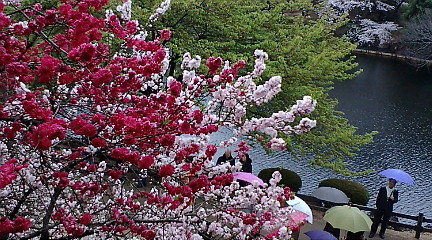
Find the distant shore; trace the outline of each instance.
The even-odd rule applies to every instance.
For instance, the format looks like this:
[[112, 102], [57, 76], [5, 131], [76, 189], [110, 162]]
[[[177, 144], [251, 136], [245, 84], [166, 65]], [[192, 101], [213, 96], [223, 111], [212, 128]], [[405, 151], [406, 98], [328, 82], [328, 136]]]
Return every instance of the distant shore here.
[[410, 62], [422, 65], [432, 65], [432, 61], [424, 59], [412, 57], [407, 56], [394, 53], [387, 52], [381, 51], [372, 50], [364, 49], [355, 49], [354, 48], [353, 53], [358, 54], [372, 55], [385, 57], [392, 58], [408, 62]]

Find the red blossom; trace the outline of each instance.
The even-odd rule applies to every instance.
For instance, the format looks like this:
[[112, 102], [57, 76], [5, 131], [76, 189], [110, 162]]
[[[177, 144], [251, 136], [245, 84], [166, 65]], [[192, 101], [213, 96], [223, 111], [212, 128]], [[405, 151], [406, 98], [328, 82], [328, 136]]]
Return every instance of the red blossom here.
[[164, 177], [171, 176], [175, 171], [175, 167], [170, 164], [166, 165], [165, 165], [160, 168], [159, 172], [159, 176]]
[[8, 17], [2, 13], [0, 13], [0, 30], [2, 30], [4, 28], [9, 26], [10, 22], [10, 21], [9, 17]]
[[31, 221], [29, 219], [19, 216], [21, 217], [17, 217], [14, 221], [12, 221], [5, 217], [1, 217], [0, 220], [0, 237], [6, 237], [8, 233], [17, 233], [27, 231], [32, 225]]
[[193, 117], [198, 124], [202, 124], [201, 123], [203, 120], [204, 115], [201, 110], [195, 110], [193, 113]]
[[48, 109], [38, 105], [34, 100], [26, 100], [22, 102], [22, 105], [24, 109], [30, 116], [30, 117], [41, 120], [48, 121], [51, 119], [53, 113], [52, 111]]
[[123, 142], [127, 145], [132, 145], [137, 143], [137, 139], [131, 135], [129, 134], [125, 136]]
[[135, 21], [129, 21], [126, 23], [126, 27], [128, 34], [134, 34], [138, 31], [138, 27]]
[[192, 190], [193, 193], [197, 192], [203, 189], [208, 189], [210, 182], [208, 180], [207, 176], [200, 176], [200, 177], [189, 182], [189, 186]]
[[95, 86], [101, 86], [102, 84], [106, 84], [110, 82], [113, 78], [113, 74], [107, 69], [101, 69], [96, 73], [91, 75], [92, 81]]
[[175, 136], [170, 134], [165, 134], [167, 135], [163, 135], [159, 140], [160, 144], [163, 146], [172, 146], [174, 144], [175, 140]]
[[142, 158], [141, 158], [139, 162], [138, 163], [138, 167], [141, 169], [149, 169], [153, 164], [155, 160], [153, 156], [146, 156]]
[[93, 137], [97, 135], [97, 129], [94, 125], [87, 121], [80, 118], [78, 118], [74, 120], [69, 124], [69, 128], [75, 132], [78, 135], [89, 137]]
[[222, 63], [223, 63], [221, 58], [210, 57], [207, 61], [206, 64], [209, 70], [209, 74], [212, 75], [216, 74], [218, 70], [222, 65]]
[[46, 84], [50, 82], [53, 78], [58, 70], [61, 62], [57, 59], [54, 58], [50, 56], [44, 56], [41, 61], [41, 63], [38, 69], [39, 82], [42, 84]]
[[111, 156], [115, 159], [120, 160], [124, 160], [130, 152], [128, 149], [124, 148], [116, 148], [111, 152]]
[[[163, 45], [171, 38], [171, 31], [164, 29], [151, 41], [135, 38], [137, 31], [146, 29], [137, 22], [120, 19], [116, 13], [104, 20], [104, 12], [109, 0], [61, 0], [53, 9], [47, 9], [39, 3], [32, 6], [24, 1], [19, 8], [24, 10], [27, 23], [16, 23], [25, 19], [9, 6], [3, 14], [4, 6], [0, 0], [0, 70], [0, 89], [5, 90], [0, 102], [0, 141], [6, 143], [11, 156], [19, 156], [20, 160], [12, 159], [0, 166], [0, 189], [6, 188], [6, 204], [12, 203], [16, 192], [34, 191], [24, 202], [18, 212], [22, 212], [24, 206], [33, 211], [25, 211], [29, 218], [14, 216], [0, 218], [0, 239], [7, 235], [30, 230], [30, 236], [39, 230], [30, 225], [41, 226], [45, 211], [31, 206], [37, 193], [41, 199], [55, 200], [48, 231], [51, 239], [52, 232], [60, 238], [78, 238], [85, 234], [102, 230], [111, 235], [126, 233], [147, 239], [155, 239], [157, 232], [152, 224], [139, 223], [132, 218], [137, 213], [156, 208], [171, 209], [176, 214], [178, 208], [193, 203], [196, 192], [205, 192], [227, 186], [233, 182], [233, 174], [212, 174], [209, 180], [207, 163], [212, 160], [217, 150], [216, 145], [209, 145], [205, 142], [184, 141], [180, 138], [186, 135], [203, 137], [218, 130], [220, 123], [208, 114], [214, 114], [201, 101], [211, 97], [217, 87], [234, 82], [239, 71], [245, 67], [245, 62], [238, 62], [229, 69], [222, 70], [218, 82], [199, 74], [189, 85], [186, 81], [169, 81], [168, 86], [145, 90], [143, 86], [156, 76], [161, 76], [167, 52]], [[165, 183], [161, 193], [140, 192], [136, 188], [130, 197], [122, 185], [115, 185], [116, 180], [126, 177], [126, 171], [146, 172], [164, 177], [183, 174], [169, 180], [177, 183]], [[258, 233], [265, 220], [271, 222], [275, 216], [265, 213], [258, 216], [247, 214], [239, 216], [244, 225], [253, 225], [253, 233]], [[210, 76], [221, 70], [223, 62], [221, 58], [212, 57], [206, 61]], [[90, 156], [97, 162], [106, 161], [106, 170], [100, 170], [99, 165], [90, 162]], [[27, 162], [35, 165], [21, 177], [20, 169], [27, 167]], [[287, 198], [290, 189], [285, 189], [276, 199]], [[190, 96], [181, 97], [185, 88], [191, 91], [197, 87]], [[161, 159], [170, 159], [175, 156], [172, 164], [160, 163]], [[238, 148], [246, 152], [247, 146], [242, 143]], [[233, 208], [226, 211], [236, 214], [240, 213]], [[239, 96], [246, 96], [247, 90], [243, 89]], [[34, 189], [33, 182], [43, 187]], [[159, 84], [166, 84], [164, 75]], [[96, 148], [95, 156], [88, 154]], [[160, 217], [155, 210], [155, 220]], [[186, 234], [189, 238], [193, 232]]]
[[75, 81], [75, 78], [73, 74], [71, 73], [66, 73], [59, 76], [59, 83], [63, 85], [69, 84]]
[[122, 177], [123, 173], [123, 171], [121, 170], [111, 170], [110, 169], [109, 174], [111, 177], [111, 178], [116, 179], [120, 179]]
[[169, 86], [170, 92], [173, 96], [178, 97], [179, 97], [182, 89], [182, 86], [180, 82], [176, 81], [172, 81]]
[[183, 133], [186, 134], [190, 134], [192, 131], [191, 126], [192, 125], [187, 122], [185, 120], [180, 126], [179, 130]]
[[48, 25], [54, 24], [57, 20], [56, 11], [54, 10], [48, 10], [46, 11], [45, 20], [46, 24], [50, 24]]
[[96, 47], [89, 43], [85, 44], [83, 44], [78, 47], [71, 50], [68, 55], [71, 60], [75, 61], [79, 61], [88, 62], [92, 60], [95, 57], [96, 53]]
[[208, 145], [205, 153], [208, 158], [210, 159], [216, 154], [217, 150], [216, 146], [214, 145]]
[[94, 164], [91, 164], [87, 166], [87, 171], [94, 172], [96, 172], [98, 168], [98, 165]]
[[2, 189], [13, 182], [17, 177], [18, 176], [17, 171], [18, 171], [24, 167], [26, 166], [21, 165], [16, 165], [17, 161], [16, 159], [11, 159], [4, 164], [0, 166], [0, 189]]
[[84, 213], [82, 217], [79, 220], [80, 223], [84, 225], [87, 225], [91, 223], [92, 218], [91, 214], [87, 213]]
[[165, 30], [161, 30], [160, 33], [161, 39], [166, 41], [170, 40], [171, 36], [171, 31], [167, 30], [169, 29], [163, 29]]
[[29, 230], [29, 229], [32, 225], [31, 221], [28, 219], [20, 216], [15, 219], [13, 223], [14, 227], [14, 232], [23, 232]]

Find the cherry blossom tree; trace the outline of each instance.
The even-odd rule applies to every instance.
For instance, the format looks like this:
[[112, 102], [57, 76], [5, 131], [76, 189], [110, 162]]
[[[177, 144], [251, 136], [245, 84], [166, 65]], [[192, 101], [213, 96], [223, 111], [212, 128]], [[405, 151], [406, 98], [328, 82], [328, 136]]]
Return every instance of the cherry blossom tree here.
[[393, 18], [397, 15], [389, 13], [396, 13], [400, 7], [405, 2], [402, 0], [375, 1], [365, 0], [328, 0], [326, 4], [329, 7], [335, 10], [336, 15], [340, 15], [349, 14], [352, 21], [352, 26], [349, 30], [347, 36], [353, 41], [363, 46], [370, 46], [385, 47], [394, 42], [392, 33], [400, 28], [399, 25], [394, 22], [389, 20], [389, 18]]
[[[273, 76], [261, 85], [256, 84], [265, 70], [268, 56], [263, 50], [256, 50], [254, 71], [246, 73], [242, 70], [247, 64], [242, 61], [232, 64], [219, 57], [211, 57], [205, 61], [206, 71], [198, 70], [202, 62], [200, 57], [185, 52], [181, 68], [183, 77], [176, 79], [166, 75], [171, 52], [165, 45], [171, 37], [170, 31], [162, 29], [154, 39], [146, 38], [146, 27], [131, 19], [131, 0], [126, 0], [114, 10], [106, 9], [109, 0], [62, 0], [54, 3], [55, 8], [46, 8], [41, 3], [27, 5], [14, 0], [0, 2], [0, 141], [0, 239], [70, 239], [87, 237], [102, 239], [252, 239], [286, 239], [303, 224], [303, 214], [281, 204], [290, 197], [290, 189], [277, 186], [282, 176], [276, 171], [270, 183], [260, 187], [257, 182], [241, 188], [231, 174], [240, 168], [228, 164], [215, 166], [211, 161], [218, 147], [209, 143], [209, 135], [223, 126], [233, 129], [240, 138], [257, 137], [273, 150], [284, 149], [285, 143], [281, 136], [308, 132], [316, 125], [315, 121], [301, 116], [314, 111], [316, 102], [307, 96], [285, 111], [278, 112], [266, 118], [245, 118], [249, 106], [266, 103], [281, 90], [281, 77]], [[165, 0], [149, 19], [154, 22], [169, 9], [170, 1]], [[151, 184], [145, 188], [138, 187], [136, 181], [148, 177]], [[239, 151], [245, 151], [249, 148], [243, 141], [239, 146]], [[245, 211], [251, 205], [253, 211]], [[230, 140], [221, 144], [234, 143]]]
[[377, 46], [382, 47], [386, 46], [391, 43], [394, 42], [393, 37], [391, 33], [401, 28], [398, 25], [392, 22], [388, 22], [378, 23], [368, 19], [360, 19], [359, 22], [359, 26], [354, 27], [348, 32], [348, 36], [352, 39], [356, 41], [360, 44], [366, 46]]

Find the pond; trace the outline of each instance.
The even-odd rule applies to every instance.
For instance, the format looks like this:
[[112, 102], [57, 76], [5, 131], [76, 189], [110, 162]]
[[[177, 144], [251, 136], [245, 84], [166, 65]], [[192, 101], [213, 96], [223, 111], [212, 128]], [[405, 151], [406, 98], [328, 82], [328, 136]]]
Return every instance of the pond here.
[[[350, 169], [360, 171], [370, 169], [377, 170], [367, 176], [348, 178], [338, 175], [327, 169], [317, 168], [311, 168], [306, 160], [295, 159], [286, 152], [279, 152], [268, 156], [262, 148], [255, 148], [249, 152], [253, 161], [254, 173], [258, 174], [260, 170], [269, 167], [278, 167], [282, 166], [296, 172], [302, 177], [303, 186], [300, 192], [304, 194], [309, 194], [318, 186], [319, 182], [327, 178], [336, 177], [356, 181], [367, 187], [371, 195], [369, 205], [373, 206], [379, 188], [388, 182], [385, 178], [378, 176], [377, 172], [389, 168], [399, 168], [409, 173], [417, 181], [415, 186], [400, 184], [396, 186], [400, 193], [400, 201], [395, 206], [395, 211], [413, 215], [423, 212], [426, 217], [432, 218], [431, 180], [432, 172], [432, 73], [425, 69], [418, 70], [404, 63], [392, 59], [367, 56], [358, 56], [357, 60], [360, 66], [364, 70], [356, 79], [337, 83], [332, 91], [331, 96], [340, 100], [337, 109], [345, 113], [351, 124], [357, 126], [359, 133], [378, 131], [373, 143], [363, 147], [356, 157], [350, 160]], [[211, 137], [214, 142], [231, 137], [231, 130], [223, 129]], [[220, 149], [218, 156], [223, 153]]]

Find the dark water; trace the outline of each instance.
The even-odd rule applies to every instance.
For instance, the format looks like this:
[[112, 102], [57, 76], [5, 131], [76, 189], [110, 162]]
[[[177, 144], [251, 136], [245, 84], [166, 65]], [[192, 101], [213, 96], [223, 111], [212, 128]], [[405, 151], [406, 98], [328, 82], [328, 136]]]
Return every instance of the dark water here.
[[[366, 176], [354, 178], [346, 178], [360, 183], [367, 187], [371, 195], [369, 205], [373, 205], [379, 188], [387, 183], [386, 179], [377, 175], [378, 172], [387, 168], [398, 168], [410, 173], [416, 182], [415, 186], [400, 184], [396, 186], [400, 193], [400, 201], [395, 206], [395, 212], [417, 215], [420, 211], [425, 213], [426, 217], [432, 218], [432, 185], [432, 74], [426, 70], [418, 70], [408, 65], [391, 59], [373, 57], [359, 56], [358, 61], [364, 72], [355, 79], [336, 84], [331, 96], [340, 100], [337, 109], [344, 112], [350, 123], [358, 127], [358, 133], [378, 131], [373, 143], [362, 148], [357, 157], [350, 159], [350, 170], [363, 170], [372, 169], [377, 170]], [[306, 194], [311, 193], [318, 185], [320, 181], [332, 177], [345, 178], [336, 174], [329, 170], [320, 168], [311, 168], [306, 160], [295, 159], [285, 152], [268, 155], [260, 148], [254, 148], [251, 153], [255, 175], [263, 168], [283, 166], [298, 173], [304, 182], [300, 193]], [[212, 137], [215, 142], [231, 136], [231, 130], [224, 129]], [[221, 149], [218, 155], [223, 154]]]
[[[375, 130], [379, 132], [373, 143], [363, 148], [356, 158], [352, 160], [351, 168], [356, 170], [371, 169], [379, 170], [389, 168], [399, 168], [409, 173], [416, 181], [416, 186], [409, 186], [401, 184], [397, 186], [401, 193], [401, 200], [396, 206], [396, 211], [411, 214], [416, 214], [423, 211], [427, 217], [432, 217], [431, 178], [432, 172], [432, 73], [425, 69], [418, 70], [404, 63], [391, 59], [362, 56], [358, 56], [358, 61], [364, 72], [355, 79], [337, 84], [331, 95], [339, 100], [338, 109], [344, 112], [352, 124], [358, 127], [361, 133]], [[375, 181], [380, 178], [375, 174], [356, 179], [374, 192], [377, 188]]]

